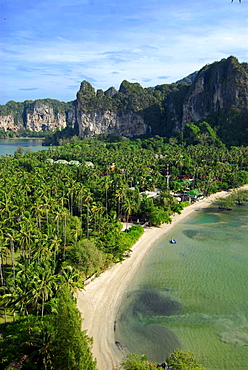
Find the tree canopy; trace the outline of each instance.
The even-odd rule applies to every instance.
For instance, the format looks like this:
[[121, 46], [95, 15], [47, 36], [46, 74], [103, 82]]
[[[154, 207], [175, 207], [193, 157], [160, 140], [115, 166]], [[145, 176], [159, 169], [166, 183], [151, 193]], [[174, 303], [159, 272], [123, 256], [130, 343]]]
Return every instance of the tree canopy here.
[[[85, 138], [81, 140], [75, 137], [61, 141], [62, 146], [34, 153], [18, 149], [13, 156], [0, 156], [0, 311], [2, 321], [0, 355], [4, 360], [3, 370], [22, 361], [24, 368], [30, 368], [32, 360], [37, 369], [54, 369], [54, 360], [59, 370], [61, 356], [54, 340], [55, 332], [62, 351], [66, 344], [66, 334], [77, 337], [84, 349], [84, 354], [78, 351], [76, 343], [71, 339], [70, 368], [83, 368], [80, 361], [85, 361], [89, 369], [94, 369], [95, 364], [90, 355], [91, 342], [87, 336], [79, 334], [80, 321], [72, 297], [76, 289], [84, 287], [84, 281], [99, 274], [111, 265], [128, 257], [132, 246], [144, 232], [142, 224], [158, 226], [162, 223], [171, 223], [171, 215], [179, 212], [189, 203], [179, 202], [177, 198], [190, 196], [192, 201], [199, 195], [203, 196], [225, 189], [236, 188], [248, 182], [248, 146], [227, 148], [214, 140], [215, 135], [204, 121], [197, 129], [193, 125], [189, 126], [192, 142], [179, 141], [176, 137], [170, 139], [159, 137], [134, 139], [111, 137]], [[233, 198], [234, 204], [241, 204], [247, 196], [237, 192]], [[201, 145], [196, 137], [200, 131], [208, 135], [202, 139], [209, 145]], [[74, 324], [72, 333], [66, 326], [71, 320]], [[136, 224], [124, 232], [130, 222]], [[65, 323], [58, 330], [59, 319]], [[58, 301], [62, 309], [58, 311]], [[75, 353], [81, 354], [79, 359]]]

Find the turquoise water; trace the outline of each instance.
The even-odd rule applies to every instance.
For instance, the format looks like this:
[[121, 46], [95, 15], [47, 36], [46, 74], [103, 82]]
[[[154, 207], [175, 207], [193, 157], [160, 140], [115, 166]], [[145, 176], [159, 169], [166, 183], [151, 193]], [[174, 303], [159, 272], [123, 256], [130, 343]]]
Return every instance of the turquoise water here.
[[[194, 352], [197, 356], [198, 361], [204, 365], [208, 370], [248, 369], [248, 206], [240, 206], [231, 211], [222, 212], [215, 208], [210, 208], [196, 212], [186, 218], [157, 243], [147, 256], [135, 278], [130, 285], [119, 311], [116, 327], [116, 338], [124, 348], [124, 353], [130, 352], [145, 353], [154, 361], [163, 361], [169, 351], [178, 348]], [[173, 245], [168, 242], [172, 237], [177, 240], [177, 244]]]
[[19, 146], [23, 147], [26, 151], [27, 147], [32, 151], [35, 152], [41, 150], [49, 148], [47, 147], [42, 145], [43, 140], [41, 139], [0, 139], [0, 156], [7, 155], [5, 154], [13, 155], [16, 150], [18, 149], [18, 145]]

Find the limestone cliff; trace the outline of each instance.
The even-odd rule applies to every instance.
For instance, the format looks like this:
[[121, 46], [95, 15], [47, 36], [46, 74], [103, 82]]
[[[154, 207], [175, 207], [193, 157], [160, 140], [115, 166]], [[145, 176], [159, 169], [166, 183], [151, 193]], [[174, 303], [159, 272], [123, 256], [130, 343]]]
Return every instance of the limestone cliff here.
[[34, 101], [24, 101], [23, 103], [10, 101], [4, 106], [0, 106], [0, 129], [7, 131], [15, 131], [21, 133], [26, 130], [33, 132], [48, 131], [53, 131], [57, 129], [61, 130], [69, 124], [72, 126], [75, 124], [75, 110], [72, 102], [70, 103], [66, 103], [51, 99], [42, 99]]
[[112, 87], [105, 91], [99, 90], [95, 93], [94, 89], [87, 81], [83, 81], [77, 94], [76, 111], [77, 123], [80, 137], [104, 133], [108, 134], [128, 136], [130, 137], [143, 135], [151, 131], [149, 121], [146, 117], [145, 109], [148, 109], [155, 101], [153, 95], [147, 93], [147, 89], [143, 89], [139, 83], [130, 83], [127, 81], [123, 81], [118, 91]]
[[99, 90], [95, 93], [94, 89], [87, 81], [83, 81], [77, 94], [76, 114], [80, 137], [102, 133], [129, 136], [137, 136], [150, 132], [154, 135], [167, 136], [183, 131], [186, 124], [207, 119], [214, 126], [218, 127], [219, 133], [224, 135], [223, 125], [236, 125], [239, 130], [248, 126], [247, 119], [248, 93], [248, 70], [247, 63], [239, 63], [235, 57], [230, 57], [204, 67], [198, 72], [174, 84], [159, 85], [152, 88], [143, 88], [140, 84], [123, 81], [118, 91], [111, 87], [105, 92]]
[[85, 112], [80, 108], [77, 113], [77, 120], [79, 128], [79, 137], [88, 136], [92, 136], [96, 134], [112, 134], [122, 136], [138, 136], [146, 133], [147, 126], [144, 122], [144, 118], [134, 112], [130, 112], [126, 114], [119, 115], [115, 112], [108, 110], [104, 112], [97, 111], [89, 112]]
[[25, 115], [25, 125], [28, 130], [37, 132], [42, 131], [47, 131], [51, 130], [53, 131], [58, 128], [62, 129], [66, 127], [66, 115], [58, 112], [55, 116], [53, 108], [43, 103], [36, 102], [31, 109], [26, 110]]
[[0, 115], [0, 129], [4, 130], [5, 131], [17, 131], [19, 127], [14, 124], [14, 118], [13, 116], [9, 114], [10, 115]]
[[231, 57], [218, 62], [216, 62], [209, 66], [205, 66], [197, 75], [188, 92], [183, 103], [181, 123], [179, 129], [183, 130], [186, 123], [198, 121], [222, 110], [227, 112], [232, 108], [237, 108], [240, 110], [246, 110], [248, 106], [248, 74], [245, 65], [240, 65], [235, 57]]
[[[112, 87], [105, 91], [100, 89], [96, 91], [87, 80], [82, 82], [75, 101], [66, 103], [51, 99], [44, 99], [19, 103], [11, 101], [4, 106], [0, 106], [0, 129], [15, 131], [27, 130], [35, 132], [61, 130], [67, 126], [66, 134], [77, 134], [81, 137], [104, 133], [108, 134], [129, 136], [129, 137], [149, 134], [169, 137], [184, 130], [186, 124], [206, 120], [220, 137], [226, 141], [227, 136], [231, 145], [234, 134], [238, 145], [245, 143], [246, 137], [238, 138], [240, 132], [248, 133], [248, 63], [239, 63], [236, 57], [232, 57], [204, 66], [199, 72], [195, 72], [187, 77], [175, 83], [158, 85], [154, 87], [144, 88], [138, 83], [131, 83], [125, 80], [121, 84], [119, 90]], [[64, 132], [59, 136], [64, 137]]]

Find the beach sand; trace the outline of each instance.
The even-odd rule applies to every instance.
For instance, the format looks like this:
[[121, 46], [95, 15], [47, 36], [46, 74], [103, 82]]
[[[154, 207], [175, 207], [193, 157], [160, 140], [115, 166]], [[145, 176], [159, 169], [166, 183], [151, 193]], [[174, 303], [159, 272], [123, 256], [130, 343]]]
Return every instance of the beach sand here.
[[[209, 206], [218, 197], [226, 197], [231, 193], [222, 191], [207, 197], [200, 201], [185, 208], [180, 215], [177, 214], [172, 217], [172, 223], [163, 225], [159, 227], [154, 227], [146, 228], [144, 233], [132, 248], [130, 257], [121, 263], [115, 265], [107, 270], [85, 287], [85, 290], [79, 290], [77, 297], [77, 304], [83, 319], [83, 330], [86, 330], [88, 335], [93, 338], [93, 346], [92, 348], [93, 356], [97, 361], [97, 366], [98, 370], [114, 370], [119, 364], [122, 357], [122, 353], [115, 343], [115, 320], [118, 309], [126, 289], [138, 270], [141, 263], [146, 255], [156, 242], [160, 238], [177, 225], [177, 223], [195, 211]], [[242, 188], [248, 191], [248, 184]]]

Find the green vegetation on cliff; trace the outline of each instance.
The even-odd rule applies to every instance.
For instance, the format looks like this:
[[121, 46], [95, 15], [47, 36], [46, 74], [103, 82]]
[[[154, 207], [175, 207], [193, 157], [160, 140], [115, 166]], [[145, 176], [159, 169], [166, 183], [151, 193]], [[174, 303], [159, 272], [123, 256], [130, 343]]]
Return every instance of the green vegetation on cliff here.
[[[55, 119], [57, 119], [57, 115], [60, 114], [67, 116], [67, 125], [70, 126], [72, 125], [70, 114], [72, 111], [74, 117], [74, 103], [72, 102], [65, 103], [54, 99], [39, 99], [34, 101], [28, 100], [21, 102], [10, 101], [3, 105], [0, 106], [0, 116], [5, 116], [9, 115], [13, 117], [14, 121], [14, 124], [18, 127], [18, 131], [12, 132], [9, 130], [6, 131], [4, 136], [7, 137], [15, 135], [16, 136], [43, 136], [38, 132], [34, 132], [26, 129], [27, 117], [28, 114], [32, 114], [36, 108], [43, 107], [47, 107], [52, 109]], [[43, 132], [41, 127], [41, 133]]]
[[[247, 124], [248, 120], [247, 103], [248, 99], [247, 86], [247, 63], [239, 63], [237, 59], [232, 56], [219, 62], [204, 66], [198, 73], [193, 74], [177, 83], [159, 85], [152, 88], [144, 88], [138, 83], [131, 83], [125, 80], [121, 84], [119, 91], [112, 91], [111, 95], [108, 90], [104, 92], [99, 90], [95, 93], [94, 88], [84, 80], [77, 95], [78, 110], [86, 112], [98, 112], [113, 111], [120, 116], [131, 111], [137, 113], [143, 118], [146, 125], [150, 128], [146, 135], [157, 135], [169, 137], [174, 136], [188, 138], [184, 125], [193, 123], [197, 126], [202, 126], [202, 122], [208, 121], [209, 126], [208, 130], [202, 133], [208, 135], [211, 126], [211, 136], [215, 135], [216, 140], [229, 146], [234, 145], [248, 145], [248, 131]], [[201, 119], [195, 118], [201, 116]]]
[[[118, 91], [112, 87], [105, 91], [101, 90], [95, 90], [88, 81], [82, 81], [76, 101], [67, 103], [61, 102], [51, 99], [43, 99], [18, 103], [11, 101], [0, 107], [0, 116], [10, 115], [14, 117], [14, 122], [20, 129], [15, 135], [25, 134], [25, 127], [27, 119], [27, 113], [32, 114], [36, 108], [42, 105], [52, 108], [56, 121], [59, 113], [66, 116], [67, 125], [70, 129], [60, 135], [56, 134], [55, 139], [51, 138], [49, 143], [58, 144], [60, 139], [78, 134], [80, 124], [85, 128], [81, 136], [88, 136], [90, 121], [80, 122], [81, 113], [98, 113], [102, 114], [106, 112], [115, 113], [119, 118], [128, 113], [137, 113], [148, 127], [146, 135], [151, 136], [157, 135], [169, 138], [176, 135], [179, 140], [182, 136], [188, 140], [186, 125], [193, 124], [200, 127], [203, 122], [207, 122], [216, 134], [216, 139], [228, 146], [237, 145], [248, 145], [248, 113], [247, 109], [248, 95], [247, 87], [248, 71], [248, 63], [240, 63], [234, 56], [230, 57], [203, 67], [199, 72], [195, 72], [176, 83], [158, 85], [154, 87], [144, 88], [138, 83], [131, 83], [125, 80], [121, 84]], [[128, 134], [125, 130], [125, 122], [122, 122], [123, 128], [123, 133]], [[107, 129], [104, 117], [103, 128]], [[42, 122], [42, 114], [39, 121]], [[111, 122], [112, 126], [117, 122]], [[98, 121], [97, 125], [102, 125]]]

